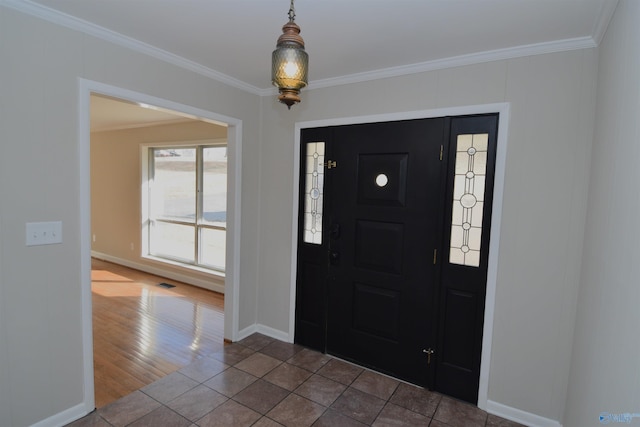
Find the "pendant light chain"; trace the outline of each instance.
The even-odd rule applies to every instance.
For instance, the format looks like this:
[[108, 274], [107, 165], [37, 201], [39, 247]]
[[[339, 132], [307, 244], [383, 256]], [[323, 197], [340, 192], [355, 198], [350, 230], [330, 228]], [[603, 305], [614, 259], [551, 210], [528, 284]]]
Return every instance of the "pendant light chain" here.
[[295, 18], [294, 0], [291, 0], [290, 8], [288, 13], [289, 19], [290, 22], [294, 22]]

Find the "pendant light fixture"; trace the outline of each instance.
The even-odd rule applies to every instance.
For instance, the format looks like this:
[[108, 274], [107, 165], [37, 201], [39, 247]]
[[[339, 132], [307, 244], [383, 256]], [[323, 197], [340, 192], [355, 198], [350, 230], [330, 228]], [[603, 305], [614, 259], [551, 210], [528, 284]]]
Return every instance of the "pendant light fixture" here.
[[290, 109], [293, 104], [300, 102], [299, 92], [301, 88], [305, 87], [308, 82], [307, 74], [308, 72], [308, 56], [304, 48], [304, 42], [300, 34], [300, 28], [295, 22], [294, 0], [292, 0], [288, 14], [289, 20], [282, 28], [283, 34], [278, 38], [276, 48], [272, 54], [272, 82], [279, 90], [280, 94], [278, 97], [279, 101], [285, 104]]

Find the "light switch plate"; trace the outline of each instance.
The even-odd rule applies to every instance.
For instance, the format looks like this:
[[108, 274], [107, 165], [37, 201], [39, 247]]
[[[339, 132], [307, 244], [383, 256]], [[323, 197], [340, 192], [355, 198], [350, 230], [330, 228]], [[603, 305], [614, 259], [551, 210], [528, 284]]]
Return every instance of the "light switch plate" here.
[[26, 246], [46, 245], [62, 243], [62, 221], [53, 221], [51, 222], [40, 222], [26, 223]]

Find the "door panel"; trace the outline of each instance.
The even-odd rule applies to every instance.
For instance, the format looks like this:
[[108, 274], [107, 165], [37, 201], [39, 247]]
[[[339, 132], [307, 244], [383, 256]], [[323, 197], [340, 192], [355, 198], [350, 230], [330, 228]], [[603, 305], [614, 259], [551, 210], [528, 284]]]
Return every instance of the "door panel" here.
[[394, 206], [405, 206], [408, 155], [404, 153], [402, 154], [360, 154], [358, 157], [358, 179], [357, 186], [358, 204], [363, 205]]
[[473, 368], [473, 352], [476, 312], [477, 301], [473, 293], [461, 291], [456, 289], [447, 289], [443, 310], [445, 316], [444, 323], [443, 336], [446, 337], [439, 352], [442, 354], [442, 364], [447, 364], [471, 372]]
[[400, 299], [400, 293], [395, 290], [382, 288], [356, 282], [354, 285], [354, 301], [352, 318], [353, 322], [352, 328], [358, 333], [371, 334], [392, 341], [397, 341], [399, 337]]
[[429, 369], [423, 349], [435, 345], [434, 286], [437, 270], [432, 261], [433, 251], [439, 241], [438, 222], [441, 196], [442, 164], [439, 159], [445, 119], [428, 119], [411, 121], [347, 126], [334, 129], [332, 151], [338, 167], [333, 172], [331, 221], [340, 225], [342, 237], [331, 242], [331, 251], [338, 254], [340, 262], [329, 267], [327, 335], [327, 351], [333, 354], [422, 385], [428, 385]]
[[403, 257], [402, 252], [405, 239], [404, 232], [404, 225], [405, 224], [355, 219], [355, 258], [354, 263], [357, 268], [399, 275], [402, 274], [402, 265]]

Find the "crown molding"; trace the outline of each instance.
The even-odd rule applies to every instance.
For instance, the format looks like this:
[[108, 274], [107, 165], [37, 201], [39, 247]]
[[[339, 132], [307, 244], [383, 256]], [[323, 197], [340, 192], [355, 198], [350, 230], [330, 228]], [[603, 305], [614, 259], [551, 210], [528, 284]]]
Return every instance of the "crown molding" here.
[[[599, 17], [594, 24], [593, 36], [589, 36], [488, 51], [389, 68], [331, 78], [310, 81], [308, 90], [364, 82], [380, 79], [407, 75], [443, 69], [535, 55], [597, 47], [604, 36], [607, 27], [615, 11], [618, 0], [604, 0], [602, 4]], [[0, 0], [0, 5], [25, 13], [74, 30], [79, 31], [164, 61], [236, 88], [261, 96], [271, 96], [278, 93], [276, 88], [259, 88], [179, 56], [72, 16], [27, 0]]]
[[309, 90], [362, 82], [386, 78], [395, 77], [431, 71], [515, 58], [596, 47], [594, 39], [590, 37], [582, 37], [570, 39], [515, 47], [470, 54], [424, 62], [405, 66], [394, 67], [344, 76], [313, 81], [309, 83]]
[[617, 7], [618, 0], [605, 0], [607, 1], [602, 1], [601, 6], [600, 13], [598, 18], [594, 24], [594, 28], [592, 32], [594, 41], [595, 41], [596, 45], [600, 44], [606, 32], [606, 30], [610, 22]]
[[27, 0], [0, 0], [1, 5], [15, 10], [95, 37], [144, 54], [196, 73], [236, 88], [255, 94], [260, 94], [260, 89], [256, 87], [187, 59], [118, 33], [86, 21]]
[[[364, 82], [375, 80], [402, 76], [438, 70], [508, 59], [566, 51], [584, 49], [597, 47], [597, 44], [592, 37], [582, 37], [576, 38], [521, 46], [452, 57], [403, 66], [393, 67], [383, 69], [331, 78], [310, 81], [306, 90], [310, 90]], [[267, 88], [260, 91], [260, 96], [268, 96], [277, 94], [277, 88]]]

